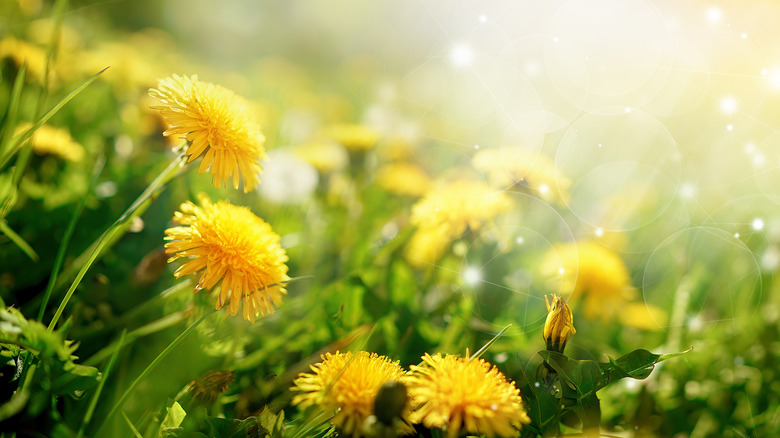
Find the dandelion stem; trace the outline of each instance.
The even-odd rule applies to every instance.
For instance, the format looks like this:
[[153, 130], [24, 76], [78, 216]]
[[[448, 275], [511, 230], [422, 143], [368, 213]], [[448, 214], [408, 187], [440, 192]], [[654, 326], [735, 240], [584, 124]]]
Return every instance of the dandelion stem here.
[[164, 187], [175, 175], [175, 171], [186, 155], [182, 153], [175, 158], [155, 179], [122, 215], [100, 236], [88, 258], [81, 268], [62, 301], [48, 327], [49, 332], [53, 331], [67, 304], [86, 273], [109, 243], [123, 231], [123, 225], [132, 217], [134, 212], [145, 202], [150, 199]]

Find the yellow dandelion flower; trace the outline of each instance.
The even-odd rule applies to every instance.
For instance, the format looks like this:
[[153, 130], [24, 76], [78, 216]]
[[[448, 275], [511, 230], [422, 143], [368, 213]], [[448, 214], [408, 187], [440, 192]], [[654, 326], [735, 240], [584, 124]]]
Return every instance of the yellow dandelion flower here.
[[413, 266], [417, 268], [421, 268], [433, 266], [443, 256], [451, 242], [451, 238], [441, 229], [437, 228], [419, 228], [412, 236], [405, 249], [406, 260]]
[[656, 306], [642, 302], [631, 302], [622, 307], [619, 313], [621, 322], [624, 326], [628, 326], [646, 330], [659, 330], [668, 323], [668, 315], [664, 310]]
[[428, 175], [420, 166], [409, 163], [393, 163], [381, 167], [377, 170], [375, 182], [381, 187], [394, 194], [416, 197], [424, 195], [428, 190], [431, 185], [431, 181]]
[[281, 295], [286, 293], [283, 283], [289, 280], [286, 263], [288, 257], [280, 245], [280, 238], [266, 222], [256, 216], [246, 207], [235, 206], [225, 201], [211, 202], [207, 196], [199, 195], [200, 207], [188, 201], [180, 206], [181, 212], [176, 211], [173, 220], [182, 225], [165, 230], [166, 252], [173, 255], [168, 262], [181, 258], [190, 259], [175, 271], [176, 278], [202, 271], [195, 291], [214, 288], [220, 282], [221, 290], [216, 302], [217, 310], [229, 302], [230, 315], [237, 315], [239, 307], [243, 307], [242, 316], [253, 323], [256, 316], [269, 314], [281, 303]]
[[553, 162], [546, 156], [524, 148], [516, 147], [506, 147], [502, 149], [490, 149], [482, 150], [475, 154], [472, 161], [475, 168], [486, 173], [490, 183], [497, 187], [507, 187], [511, 186], [520, 187], [532, 193], [537, 195], [545, 201], [563, 204], [568, 200], [571, 181], [567, 178], [558, 174], [556, 179], [556, 170]]
[[[70, 161], [77, 162], [82, 160], [85, 153], [83, 147], [72, 138], [68, 130], [47, 125], [42, 125], [32, 135], [32, 142], [33, 150], [39, 155], [55, 155]], [[20, 134], [30, 129], [33, 125], [29, 123], [23, 123], [17, 126], [14, 136]]]
[[564, 300], [554, 294], [552, 296], [552, 305], [548, 300], [547, 296], [545, 296], [545, 301], [548, 312], [544, 327], [543, 336], [547, 345], [547, 349], [562, 352], [570, 336], [576, 333], [573, 323], [573, 315], [571, 309]]
[[310, 164], [321, 173], [327, 173], [343, 169], [347, 164], [349, 159], [346, 149], [339, 143], [325, 142], [307, 144], [295, 147], [293, 153]]
[[636, 290], [631, 286], [629, 270], [619, 256], [612, 250], [592, 241], [583, 241], [575, 243], [558, 244], [545, 256], [541, 264], [541, 271], [551, 277], [560, 278], [560, 293], [565, 294], [571, 293], [571, 297], [580, 297], [584, 300], [585, 314], [587, 318], [599, 317], [605, 321], [616, 316], [622, 307], [635, 296]]
[[380, 133], [373, 129], [367, 126], [356, 124], [338, 124], [330, 126], [326, 130], [326, 135], [330, 138], [341, 144], [352, 152], [366, 151], [374, 147], [380, 138]]
[[42, 48], [25, 41], [19, 40], [12, 37], [7, 37], [0, 40], [0, 59], [10, 58], [19, 67], [23, 64], [27, 64], [28, 74], [33, 77], [39, 82], [43, 82], [46, 72], [46, 51]]
[[259, 127], [250, 117], [247, 103], [233, 92], [215, 84], [199, 81], [196, 76], [186, 77], [175, 75], [159, 81], [158, 88], [150, 90], [150, 95], [159, 100], [160, 105], [153, 108], [160, 110], [163, 120], [171, 126], [164, 132], [164, 136], [177, 135], [191, 142], [187, 152], [190, 162], [203, 154], [203, 160], [198, 171], [203, 174], [210, 166], [216, 188], [221, 187], [222, 182], [232, 178], [234, 188], [239, 188], [239, 174], [243, 180], [245, 193], [254, 189], [259, 181], [259, 175], [262, 170], [259, 160], [265, 159], [264, 138]]
[[[511, 209], [514, 205], [508, 195], [502, 191], [497, 191], [483, 182], [459, 180], [429, 191], [427, 195], [413, 206], [410, 223], [418, 228], [405, 251], [408, 261], [418, 267], [435, 262], [444, 252], [448, 244], [454, 239], [460, 238], [468, 229], [474, 231], [481, 228], [484, 222], [494, 219], [499, 214]], [[427, 249], [423, 248], [427, 245], [431, 246]]]
[[462, 180], [449, 183], [439, 188], [431, 190], [425, 197], [413, 206], [412, 211], [411, 223], [419, 227], [428, 228], [443, 228], [451, 238], [456, 238], [463, 234], [467, 229], [478, 230], [484, 222], [493, 219], [499, 214], [511, 210], [513, 203], [505, 192], [495, 190], [483, 182]]
[[365, 436], [364, 425], [373, 412], [376, 395], [385, 383], [393, 381], [401, 381], [405, 373], [398, 363], [378, 354], [361, 351], [354, 354], [350, 352], [322, 355], [322, 362], [311, 366], [312, 373], [301, 373], [295, 380], [291, 390], [301, 392], [293, 397], [292, 403], [304, 407], [316, 405], [326, 412], [335, 414], [332, 420], [333, 425], [343, 433], [353, 437]]
[[494, 366], [482, 359], [468, 359], [468, 350], [465, 357], [438, 354], [433, 357], [426, 353], [423, 357], [423, 365], [410, 367], [410, 373], [405, 381], [412, 401], [413, 411], [410, 418], [415, 423], [422, 422], [426, 427], [445, 429], [448, 438], [457, 438], [462, 429], [475, 434], [484, 434], [488, 437], [514, 437], [522, 425], [531, 422], [522, 404], [519, 389]]

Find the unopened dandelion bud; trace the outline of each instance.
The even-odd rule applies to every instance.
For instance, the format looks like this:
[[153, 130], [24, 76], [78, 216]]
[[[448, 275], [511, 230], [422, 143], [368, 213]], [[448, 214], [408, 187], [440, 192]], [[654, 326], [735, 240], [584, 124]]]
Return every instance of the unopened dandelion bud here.
[[571, 309], [562, 298], [554, 294], [552, 294], [552, 305], [545, 295], [545, 300], [548, 313], [544, 328], [543, 334], [548, 350], [563, 353], [566, 343], [571, 335], [576, 333], [573, 323], [573, 315]]
[[408, 397], [406, 387], [403, 383], [395, 381], [389, 381], [381, 386], [374, 401], [374, 414], [378, 421], [386, 425], [392, 425], [395, 418], [400, 418], [406, 405]]

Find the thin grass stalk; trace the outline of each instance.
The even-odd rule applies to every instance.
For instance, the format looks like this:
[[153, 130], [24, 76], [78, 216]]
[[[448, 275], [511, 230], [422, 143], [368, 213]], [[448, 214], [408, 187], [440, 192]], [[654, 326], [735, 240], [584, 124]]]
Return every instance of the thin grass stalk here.
[[94, 249], [87, 260], [81, 268], [62, 301], [55, 314], [48, 326], [49, 332], [53, 331], [67, 304], [86, 273], [104, 249], [121, 230], [122, 226], [143, 203], [163, 188], [168, 181], [174, 176], [174, 172], [182, 161], [186, 155], [181, 153], [162, 171], [124, 213], [100, 236]]
[[115, 404], [109, 413], [105, 418], [107, 420], [113, 417], [132, 393], [141, 381], [149, 375], [167, 356], [179, 343], [207, 318], [218, 311], [212, 310], [202, 316], [188, 327], [163, 350], [142, 372], [131, 384]]
[[79, 218], [85, 206], [86, 202], [93, 190], [102, 171], [106, 161], [104, 156], [100, 156], [96, 161], [89, 187], [74, 211], [67, 226], [57, 253], [49, 280], [47, 284], [37, 318], [38, 322], [42, 320], [47, 305], [63, 264], [69, 243], [74, 231]]
[[110, 67], [106, 67], [83, 82], [65, 96], [53, 107], [47, 112], [30, 128], [26, 131], [18, 135], [11, 140], [10, 147], [3, 149], [0, 158], [0, 169], [4, 168], [15, 154], [20, 150], [26, 140], [28, 140], [37, 129], [44, 124], [66, 104], [84, 90], [89, 85], [97, 79], [97, 78]]
[[[67, 6], [68, 0], [58, 0], [55, 4], [53, 13], [54, 21], [51, 38], [45, 59], [43, 83], [40, 92], [33, 114], [36, 119], [40, 117], [49, 94], [49, 80], [52, 62], [56, 54], [65, 10]], [[32, 154], [32, 146], [31, 142], [25, 142], [22, 146], [14, 167], [13, 182], [14, 186], [18, 186], [29, 164], [30, 158]]]
[[124, 340], [128, 330], [124, 329], [122, 333], [107, 366], [92, 398], [86, 412], [81, 426], [76, 437], [81, 438], [92, 417], [103, 388], [109, 376], [119, 352], [124, 345]]

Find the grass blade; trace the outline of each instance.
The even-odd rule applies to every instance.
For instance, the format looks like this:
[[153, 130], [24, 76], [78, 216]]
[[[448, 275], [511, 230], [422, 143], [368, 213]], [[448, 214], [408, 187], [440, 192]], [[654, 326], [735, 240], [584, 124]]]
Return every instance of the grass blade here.
[[11, 141], [10, 147], [3, 149], [0, 161], [0, 169], [4, 168], [15, 154], [19, 151], [26, 140], [30, 138], [37, 129], [44, 124], [66, 104], [84, 90], [88, 86], [98, 78], [98, 77], [110, 67], [106, 67], [83, 82], [61, 99], [58, 103], [42, 116], [38, 120], [31, 128], [15, 137]]
[[208, 317], [216, 313], [216, 309], [205, 314], [187, 328], [164, 349], [142, 372], [130, 385], [120, 398], [118, 402], [114, 404], [113, 408], [105, 418], [110, 419], [121, 407], [142, 380], [147, 377], [178, 344], [198, 326]]
[[135, 427], [131, 421], [124, 412], [122, 414], [125, 421], [129, 427], [136, 438], [143, 438], [141, 434], [139, 432]]
[[508, 324], [491, 339], [476, 352], [470, 356], [469, 360], [476, 359], [482, 356], [498, 339], [501, 335], [507, 331], [511, 324]]
[[11, 95], [5, 116], [3, 130], [0, 139], [0, 154], [4, 154], [8, 143], [10, 139], [14, 134], [17, 122], [19, 103], [21, 99], [21, 95], [27, 70], [27, 64], [23, 63], [18, 71], [17, 75], [12, 88]]
[[37, 319], [38, 321], [42, 320], [44, 313], [61, 268], [63, 264], [67, 249], [79, 218], [85, 206], [86, 202], [94, 188], [106, 162], [105, 158], [101, 156], [96, 161], [89, 187], [71, 217], [61, 241], [47, 286], [45, 290], [43, 300], [40, 307]]
[[185, 155], [182, 153], [175, 158], [152, 182], [134, 202], [98, 239], [87, 259], [81, 267], [77, 275], [62, 301], [48, 327], [48, 331], [53, 331], [67, 304], [86, 273], [106, 247], [116, 238], [118, 238], [123, 229], [123, 225], [132, 217], [135, 211], [155, 194], [164, 187], [164, 186], [174, 174], [174, 170], [178, 168]]
[[36, 263], [39, 259], [37, 254], [29, 244], [25, 240], [9, 227], [4, 219], [0, 219], [0, 231], [6, 236], [29, 257]]
[[81, 426], [78, 432], [77, 438], [82, 437], [85, 430], [91, 419], [102, 391], [103, 387], [109, 376], [112, 368], [120, 350], [124, 347], [124, 342], [127, 331], [125, 328], [122, 333], [107, 366], [92, 398], [86, 412]]

